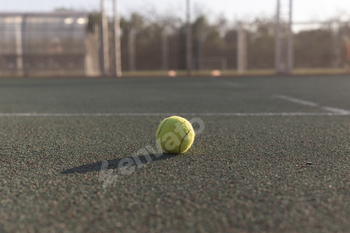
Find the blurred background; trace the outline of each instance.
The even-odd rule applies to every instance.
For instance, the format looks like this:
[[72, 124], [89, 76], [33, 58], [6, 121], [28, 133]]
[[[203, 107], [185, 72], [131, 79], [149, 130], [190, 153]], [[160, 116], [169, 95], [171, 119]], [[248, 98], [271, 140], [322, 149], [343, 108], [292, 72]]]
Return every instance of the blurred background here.
[[88, 77], [109, 76], [113, 77], [130, 76], [216, 76], [293, 74], [336, 74], [349, 72], [350, 58], [350, 4], [345, 0], [322, 1], [318, 0], [267, 0], [263, 2], [258, 0], [237, 1], [231, 0], [76, 0], [47, 1], [36, 0], [14, 0], [0, 3], [0, 76], [39, 77], [58, 76], [84, 76]]

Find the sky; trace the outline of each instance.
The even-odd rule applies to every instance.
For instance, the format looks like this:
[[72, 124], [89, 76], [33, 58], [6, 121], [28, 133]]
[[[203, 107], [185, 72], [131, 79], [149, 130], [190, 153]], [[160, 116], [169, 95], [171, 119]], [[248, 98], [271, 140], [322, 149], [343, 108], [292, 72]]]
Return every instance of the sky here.
[[[212, 18], [224, 15], [227, 18], [231, 20], [235, 19], [248, 21], [257, 16], [274, 16], [276, 7], [276, 0], [190, 0], [192, 8], [192, 15], [204, 13]], [[293, 6], [294, 10], [293, 16], [294, 21], [301, 22], [316, 20], [322, 21], [338, 15], [342, 15], [343, 20], [350, 20], [350, 0], [294, 0]], [[50, 11], [58, 7], [74, 8], [78, 10], [87, 11], [96, 10], [100, 9], [100, 0], [9, 0], [0, 0], [0, 12], [41, 12]], [[131, 11], [144, 11], [144, 13], [151, 12], [155, 10], [160, 13], [166, 14], [168, 12], [175, 13], [185, 18], [185, 4], [186, 0], [117, 0], [121, 15], [127, 16]], [[112, 0], [106, 0], [108, 10], [112, 12]], [[287, 10], [288, 0], [281, 0]]]

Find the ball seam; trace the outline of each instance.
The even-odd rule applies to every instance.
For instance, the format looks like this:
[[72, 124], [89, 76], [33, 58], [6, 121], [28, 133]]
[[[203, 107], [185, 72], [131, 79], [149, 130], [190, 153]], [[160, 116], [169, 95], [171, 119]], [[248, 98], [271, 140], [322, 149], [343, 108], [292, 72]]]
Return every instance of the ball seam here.
[[179, 155], [181, 152], [181, 147], [184, 140], [190, 132], [192, 130], [190, 129], [182, 139], [182, 140], [179, 146]]
[[157, 138], [158, 138], [164, 126], [169, 119], [167, 119], [161, 127], [158, 133]]

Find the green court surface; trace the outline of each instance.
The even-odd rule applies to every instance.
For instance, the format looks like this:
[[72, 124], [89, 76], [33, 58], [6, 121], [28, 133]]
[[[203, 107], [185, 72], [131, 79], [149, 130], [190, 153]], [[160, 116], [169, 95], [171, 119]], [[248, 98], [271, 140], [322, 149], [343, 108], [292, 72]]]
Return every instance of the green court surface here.
[[[58, 79], [0, 79], [0, 208], [0, 232], [348, 232], [350, 228], [350, 76], [301, 76], [293, 77], [198, 78]], [[197, 136], [191, 149], [182, 155], [160, 155], [155, 152], [155, 135], [160, 120], [171, 115], [179, 115], [188, 119], [199, 118], [204, 122], [204, 131]], [[123, 161], [128, 161], [133, 165], [127, 168], [129, 175], [123, 175], [118, 166]], [[142, 163], [135, 166], [136, 154]], [[108, 164], [107, 169], [103, 169], [102, 164]]]

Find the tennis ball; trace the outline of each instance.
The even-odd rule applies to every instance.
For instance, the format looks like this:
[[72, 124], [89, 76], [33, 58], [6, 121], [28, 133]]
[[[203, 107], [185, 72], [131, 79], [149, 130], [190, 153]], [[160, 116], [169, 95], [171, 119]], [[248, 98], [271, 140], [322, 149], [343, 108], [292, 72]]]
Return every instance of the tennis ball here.
[[184, 118], [177, 116], [173, 116], [163, 120], [160, 124], [157, 130], [156, 137], [158, 143], [161, 147], [166, 153], [177, 154], [183, 153], [187, 151], [192, 145], [194, 140], [195, 134], [194, 130], [191, 123]]

